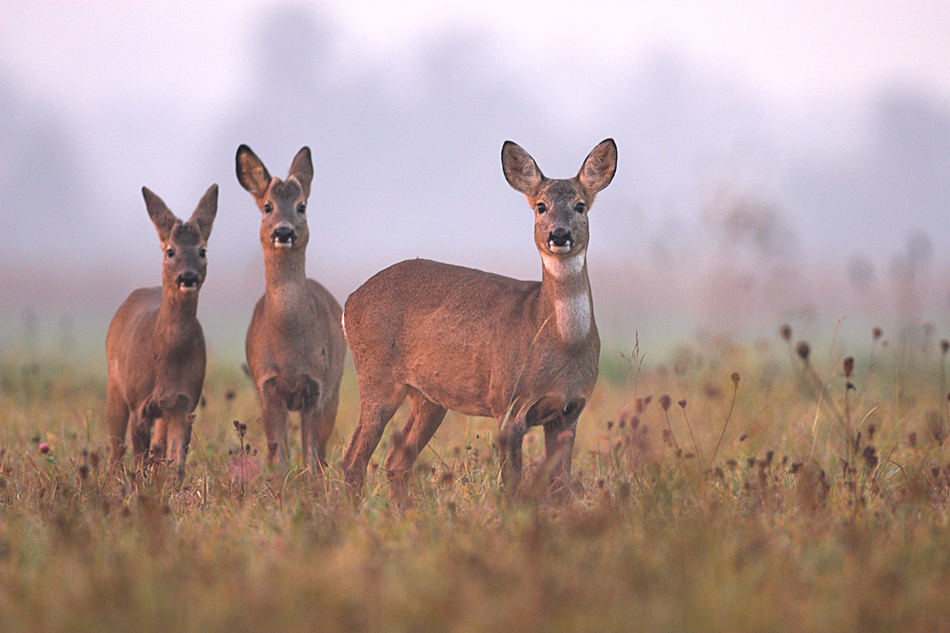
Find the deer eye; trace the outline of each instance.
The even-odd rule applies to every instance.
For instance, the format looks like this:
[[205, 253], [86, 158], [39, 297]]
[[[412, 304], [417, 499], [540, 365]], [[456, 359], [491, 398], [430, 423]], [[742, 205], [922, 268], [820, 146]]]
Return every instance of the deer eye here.
[[175, 251], [173, 248], [170, 248], [166, 249], [165, 253], [168, 258], [173, 258], [175, 255]]
[[306, 205], [304, 203], [300, 203], [299, 205], [298, 203], [297, 210], [298, 214], [304, 214], [306, 209]]
[[574, 208], [574, 211], [580, 214], [584, 213], [586, 209], [586, 205], [583, 203], [577, 203]]
[[273, 212], [273, 207], [272, 203], [269, 202], [265, 203], [265, 204], [263, 209], [265, 214], [269, 214]]
[[545, 204], [543, 202], [539, 202], [536, 206], [536, 209], [538, 214], [542, 214], [546, 212], [547, 208]]
[[200, 258], [204, 259], [206, 256], [207, 250], [204, 248], [200, 248], [198, 252]]

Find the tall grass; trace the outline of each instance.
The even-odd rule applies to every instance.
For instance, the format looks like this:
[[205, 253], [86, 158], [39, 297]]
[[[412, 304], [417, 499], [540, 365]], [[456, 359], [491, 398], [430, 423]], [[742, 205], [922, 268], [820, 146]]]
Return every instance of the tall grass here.
[[209, 373], [183, 484], [159, 465], [142, 470], [131, 462], [111, 473], [106, 464], [103, 375], [97, 368], [44, 360], [3, 358], [0, 421], [0, 627], [4, 631], [483, 631], [950, 631], [950, 449], [947, 445], [946, 347], [908, 354], [876, 344], [846, 365], [840, 353], [797, 352], [789, 334], [789, 354], [777, 343], [752, 349], [722, 338], [678, 349], [666, 362], [645, 367], [637, 349], [628, 359], [606, 353], [602, 378], [577, 432], [573, 484], [567, 500], [550, 500], [531, 479], [543, 471], [543, 442], [536, 429], [525, 438], [526, 493], [510, 500], [499, 488], [493, 421], [450, 415], [413, 470], [408, 505], [392, 505], [379, 456], [369, 470], [364, 503], [354, 507], [344, 493], [338, 464], [358, 415], [355, 379], [348, 369], [327, 477], [263, 469], [256, 448], [265, 445], [252, 385], [238, 368], [214, 367]]

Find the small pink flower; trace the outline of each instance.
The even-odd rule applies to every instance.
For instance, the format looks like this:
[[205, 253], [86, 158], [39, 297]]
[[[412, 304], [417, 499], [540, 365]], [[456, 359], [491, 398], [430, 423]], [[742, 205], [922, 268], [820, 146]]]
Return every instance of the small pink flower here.
[[40, 453], [45, 454], [49, 452], [50, 448], [49, 444], [44, 442], [39, 445], [39, 449], [38, 449]]

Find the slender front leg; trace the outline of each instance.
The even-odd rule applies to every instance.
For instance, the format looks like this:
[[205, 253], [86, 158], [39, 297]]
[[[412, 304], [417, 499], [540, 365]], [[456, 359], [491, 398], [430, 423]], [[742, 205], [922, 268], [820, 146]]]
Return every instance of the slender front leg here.
[[122, 459], [126, 451], [125, 440], [130, 413], [127, 405], [119, 392], [118, 387], [110, 382], [107, 387], [107, 400], [106, 419], [111, 450], [109, 460], [111, 467]]
[[176, 413], [168, 416], [167, 435], [167, 456], [170, 462], [176, 466], [177, 474], [179, 481], [183, 480], [188, 447], [190, 442], [193, 414]]
[[550, 471], [550, 489], [556, 493], [564, 492], [570, 487], [572, 456], [577, 424], [577, 417], [563, 417], [544, 425], [545, 443], [545, 460], [546, 466]]
[[261, 401], [262, 415], [262, 421], [267, 442], [267, 464], [271, 467], [277, 465], [282, 469], [287, 469], [287, 422], [288, 414], [286, 403], [277, 389], [273, 379], [265, 382], [259, 389], [259, 397]]
[[527, 430], [524, 414], [519, 414], [517, 418], [503, 418], [499, 419], [498, 451], [501, 464], [502, 481], [507, 495], [512, 495], [518, 491], [522, 476], [522, 448], [524, 436]]

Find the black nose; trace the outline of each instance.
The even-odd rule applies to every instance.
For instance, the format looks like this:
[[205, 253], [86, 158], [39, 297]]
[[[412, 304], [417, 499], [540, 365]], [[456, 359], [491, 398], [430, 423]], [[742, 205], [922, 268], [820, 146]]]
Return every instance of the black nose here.
[[198, 275], [192, 272], [186, 272], [179, 275], [177, 279], [178, 286], [192, 287], [196, 287], [199, 283], [199, 279]]
[[548, 241], [558, 247], [567, 245], [571, 240], [571, 232], [562, 228], [559, 228], [549, 233]]
[[287, 242], [293, 240], [295, 236], [295, 232], [291, 227], [282, 226], [275, 229], [272, 236], [281, 242]]

